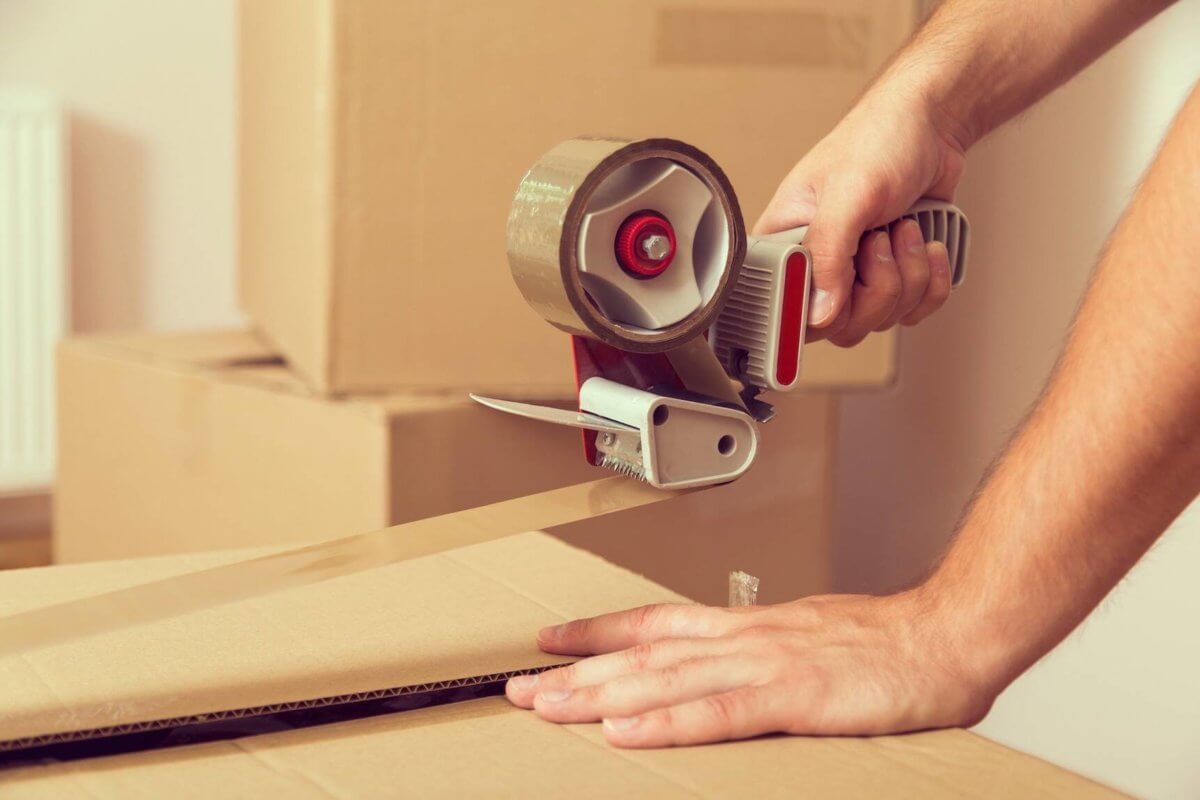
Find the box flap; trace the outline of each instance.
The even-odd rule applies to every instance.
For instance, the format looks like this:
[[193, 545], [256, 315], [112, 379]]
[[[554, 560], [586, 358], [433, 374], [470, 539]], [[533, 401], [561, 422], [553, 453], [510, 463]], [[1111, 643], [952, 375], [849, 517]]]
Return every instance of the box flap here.
[[[542, 625], [611, 608], [679, 598], [647, 580], [539, 534], [480, 544], [512, 532], [546, 527], [666, 499], [673, 495], [620, 479], [607, 479], [418, 521], [388, 529], [239, 562], [219, 572], [196, 572], [149, 586], [140, 561], [13, 572], [0, 576], [1, 629], [0, 664], [0, 741], [435, 682], [535, 667], [561, 660], [536, 651], [530, 633]], [[89, 580], [109, 581], [115, 571], [130, 590], [106, 595], [87, 590]], [[61, 606], [64, 585], [75, 604]], [[43, 614], [13, 616], [52, 604]]]
[[212, 367], [229, 366], [244, 364], [283, 363], [279, 354], [248, 329], [217, 329], [174, 333], [111, 335], [87, 337], [78, 340], [119, 349], [150, 359]]
[[[252, 599], [9, 656], [0, 660], [0, 740], [12, 739], [443, 681], [541, 666], [565, 660], [537, 651], [532, 635], [540, 626], [645, 603], [683, 599], [640, 577], [540, 533], [529, 533], [424, 557]], [[141, 579], [139, 562], [108, 562], [4, 575], [4, 600], [40, 595], [40, 584], [62, 581], [81, 586], [119, 571], [131, 585]]]

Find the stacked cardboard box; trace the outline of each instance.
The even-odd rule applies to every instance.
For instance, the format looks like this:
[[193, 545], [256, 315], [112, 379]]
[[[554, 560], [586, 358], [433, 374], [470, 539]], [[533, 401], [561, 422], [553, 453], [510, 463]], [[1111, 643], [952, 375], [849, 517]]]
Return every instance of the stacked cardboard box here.
[[[564, 392], [564, 338], [526, 306], [505, 266], [505, 222], [520, 177], [542, 154], [564, 139], [588, 135], [678, 138], [708, 152], [726, 171], [752, 224], [796, 158], [828, 132], [913, 24], [912, 0], [752, 0], [714, 5], [710, 0], [503, 0], [254, 0], [241, 5], [241, 302], [264, 335], [315, 388], [332, 393], [402, 388]], [[878, 383], [892, 373], [892, 336], [851, 352], [816, 346], [809, 355], [805, 375], [841, 385]]]

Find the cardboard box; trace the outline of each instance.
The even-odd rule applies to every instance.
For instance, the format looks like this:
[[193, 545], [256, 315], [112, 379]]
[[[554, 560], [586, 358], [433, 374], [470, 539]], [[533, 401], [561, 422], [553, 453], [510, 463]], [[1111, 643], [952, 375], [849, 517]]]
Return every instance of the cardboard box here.
[[[461, 395], [382, 395], [333, 400], [316, 397], [265, 347], [243, 330], [199, 334], [73, 339], [59, 351], [59, 476], [56, 491], [54, 555], [63, 562], [314, 541], [378, 528], [614, 474], [584, 463], [577, 431], [516, 418], [480, 407]], [[621, 527], [585, 522], [562, 529], [564, 538], [706, 602], [724, 602], [728, 571], [739, 568], [761, 577], [763, 600], [784, 600], [828, 589], [836, 401], [826, 394], [783, 397], [777, 418], [763, 428], [760, 453], [750, 473], [732, 484], [686, 495], [669, 510], [648, 508], [629, 515]]]
[[[561, 390], [571, 381], [566, 342], [518, 294], [505, 260], [505, 224], [511, 198], [522, 175], [541, 155], [563, 139], [584, 135], [671, 136], [707, 151], [729, 174], [748, 222], [752, 224], [794, 162], [832, 128], [882, 63], [913, 27], [915, 3], [910, 0], [770, 0], [717, 4], [707, 0], [451, 0], [248, 0], [240, 10], [240, 298], [246, 312], [310, 384], [326, 393], [441, 387], [537, 392]], [[821, 343], [807, 353], [804, 378], [811, 386], [878, 385], [892, 378], [894, 337], [887, 333], [849, 352]]]
[[[238, 559], [237, 554], [221, 553], [33, 569], [0, 574], [0, 708], [0, 740], [86, 738], [101, 725], [145, 732], [158, 730], [156, 720], [176, 718], [172, 725], [223, 719], [228, 737], [248, 712], [268, 715], [324, 698], [386, 693], [502, 680], [504, 675], [562, 661], [536, 650], [532, 634], [542, 625], [646, 603], [683, 601], [674, 593], [541, 533], [525, 533], [392, 564], [232, 604], [226, 604], [25, 650], [15, 630], [25, 614], [73, 600], [80, 609], [105, 604], [121, 588], [145, 584], [126, 596], [152, 601], [180, 583], [149, 583]], [[79, 793], [126, 798], [240, 796], [502, 796], [783, 798], [1117, 797], [1117, 793], [1036, 759], [959, 730], [873, 738], [772, 737], [730, 744], [656, 751], [619, 751], [604, 744], [597, 725], [557, 726], [494, 697], [274, 733], [1, 771], [5, 797], [40, 798]], [[410, 529], [394, 537], [400, 546], [429, 546]], [[486, 512], [473, 515], [473, 525], [487, 527]]]
[[482, 408], [460, 393], [437, 396], [378, 395], [333, 401], [317, 397], [250, 333], [237, 331], [70, 339], [59, 346], [59, 457], [55, 503], [54, 560], [75, 561], [268, 544], [304, 542], [375, 529], [581, 481], [596, 475], [564, 441], [572, 437], [550, 426], [539, 426]]

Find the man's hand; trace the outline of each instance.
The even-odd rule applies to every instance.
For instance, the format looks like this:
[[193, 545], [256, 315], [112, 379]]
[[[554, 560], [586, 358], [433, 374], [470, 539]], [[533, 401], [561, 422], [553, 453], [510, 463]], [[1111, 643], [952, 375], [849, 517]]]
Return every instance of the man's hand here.
[[753, 231], [758, 235], [807, 224], [811, 225], [804, 242], [813, 253], [814, 286], [808, 340], [827, 339], [840, 346], [854, 346], [871, 332], [901, 324], [915, 324], [939, 308], [949, 295], [951, 275], [946, 249], [938, 243], [925, 244], [916, 222], [901, 223], [890, 234], [862, 234], [898, 217], [923, 195], [949, 201], [964, 170], [964, 149], [914, 93], [880, 86], [799, 162], [782, 183]]
[[871, 331], [919, 321], [941, 305], [942, 255], [933, 250], [904, 259], [905, 246], [892, 239], [893, 262], [880, 265], [861, 253], [855, 261], [862, 233], [892, 221], [923, 195], [949, 201], [963, 173], [965, 150], [982, 136], [1041, 97], [1167, 5], [1172, 0], [1099, 0], [1050, 6], [1038, 0], [946, 0], [837, 127], [794, 166], [753, 230], [759, 235], [810, 223], [805, 242], [813, 252], [815, 293], [810, 314], [809, 340], [828, 339], [841, 346], [855, 345]]
[[536, 676], [511, 678], [506, 693], [512, 702], [554, 722], [604, 722], [604, 735], [614, 746], [641, 747], [700, 744], [776, 732], [799, 734], [879, 734], [975, 723], [984, 716], [997, 692], [971, 669], [936, 610], [919, 590], [888, 597], [848, 596], [816, 597], [776, 606], [730, 609], [664, 604], [572, 622], [540, 631], [538, 644], [548, 652], [595, 656]]

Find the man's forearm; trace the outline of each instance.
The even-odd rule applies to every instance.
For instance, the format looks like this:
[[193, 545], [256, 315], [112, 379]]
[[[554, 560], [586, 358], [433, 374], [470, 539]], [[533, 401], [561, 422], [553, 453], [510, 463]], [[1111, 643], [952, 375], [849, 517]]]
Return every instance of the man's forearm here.
[[1079, 312], [1063, 354], [1048, 387], [967, 514], [955, 544], [924, 589], [936, 603], [952, 605], [964, 628], [956, 633], [981, 676], [1004, 686], [1074, 628], [1200, 491], [1200, 229], [1194, 218], [1200, 203], [1200, 87], [1192, 93], [1126, 215], [1116, 229]]
[[945, 0], [909, 44], [898, 53], [875, 86], [881, 94], [910, 92], [929, 104], [940, 126], [963, 150], [1073, 76], [1120, 40], [1174, 1], [1166, 0]]

